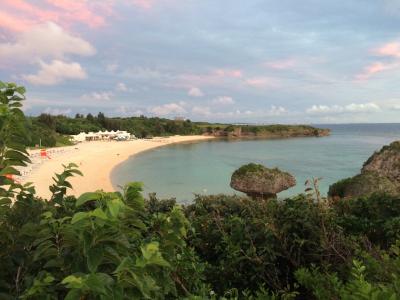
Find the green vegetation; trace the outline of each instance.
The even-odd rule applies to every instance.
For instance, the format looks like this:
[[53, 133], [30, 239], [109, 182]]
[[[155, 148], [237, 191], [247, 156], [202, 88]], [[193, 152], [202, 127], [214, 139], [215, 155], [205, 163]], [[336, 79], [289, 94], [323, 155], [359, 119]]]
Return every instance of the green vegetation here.
[[95, 116], [89, 114], [85, 116], [78, 114], [73, 118], [61, 115], [55, 116], [47, 114], [42, 114], [37, 117], [31, 117], [27, 118], [27, 123], [31, 138], [28, 141], [27, 146], [34, 146], [39, 144], [39, 139], [41, 139], [42, 145], [52, 147], [58, 145], [70, 144], [68, 136], [78, 134], [81, 132], [96, 132], [102, 130], [125, 130], [141, 138], [143, 137], [156, 136], [181, 135], [200, 134], [204, 132], [189, 120], [185, 121], [176, 121], [158, 118], [148, 118], [143, 116], [139, 117], [121, 118], [108, 118], [102, 112]]
[[246, 175], [248, 173], [256, 173], [264, 171], [265, 167], [263, 165], [252, 163], [250, 163], [242, 166], [234, 172], [235, 175], [240, 176]]
[[[250, 163], [242, 166], [233, 173], [233, 175], [238, 176], [244, 176], [250, 173], [263, 173], [266, 171], [266, 167], [260, 164]], [[279, 174], [282, 173], [278, 168], [274, 168], [272, 169], [268, 169], [268, 172], [275, 174]], [[284, 173], [288, 174], [287, 172], [283, 172]]]
[[346, 198], [363, 195], [368, 195], [372, 194], [377, 191], [384, 192], [388, 194], [397, 194], [399, 190], [397, 185], [391, 181], [387, 178], [380, 175], [374, 172], [364, 172], [353, 177], [344, 179], [330, 186], [328, 194], [332, 197]]
[[176, 204], [173, 199], [159, 200], [153, 195], [146, 201], [141, 195], [141, 183], [128, 183], [121, 192], [108, 193], [101, 191], [88, 192], [77, 198], [66, 196], [71, 176], [82, 176], [76, 165], [64, 166], [64, 172], [56, 175], [50, 189], [52, 196], [46, 200], [36, 197], [34, 187], [15, 182], [7, 176], [20, 174], [15, 167], [30, 163], [25, 147], [27, 135], [26, 121], [20, 108], [25, 90], [21, 87], [0, 82], [0, 299], [187, 299], [399, 299], [400, 292], [400, 198], [396, 196], [378, 195], [349, 199], [345, 201], [330, 201], [307, 194], [283, 200], [254, 201], [246, 197], [220, 195], [196, 197], [193, 204], [186, 207]]
[[85, 116], [78, 114], [73, 118], [61, 115], [55, 116], [47, 114], [42, 114], [37, 117], [28, 117], [26, 123], [29, 133], [26, 145], [31, 146], [38, 145], [40, 140], [43, 146], [47, 146], [51, 147], [59, 145], [66, 145], [71, 144], [67, 136], [78, 134], [82, 132], [105, 130], [125, 130], [134, 135], [140, 138], [156, 136], [187, 135], [208, 134], [218, 136], [234, 136], [236, 129], [240, 129], [241, 134], [235, 137], [285, 137], [308, 136], [318, 136], [328, 134], [325, 130], [318, 129], [310, 126], [300, 125], [266, 125], [255, 126], [241, 125], [219, 124], [210, 124], [210, 123], [173, 120], [155, 117], [151, 118], [143, 116], [138, 117], [116, 118], [112, 118], [106, 117], [102, 112], [95, 116], [89, 114]]
[[321, 129], [306, 125], [284, 125], [280, 124], [270, 125], [243, 125], [221, 124], [215, 124], [203, 122], [200, 122], [195, 124], [197, 125], [208, 133], [213, 134], [218, 136], [222, 136], [235, 137], [237, 133], [235, 131], [236, 129], [240, 129], [240, 137], [255, 137], [268, 138], [291, 137], [314, 136], [322, 136], [329, 135], [330, 130], [326, 129]]
[[138, 117], [128, 117], [124, 118], [116, 117], [106, 117], [101, 111], [96, 117], [91, 114], [86, 115], [78, 114], [73, 118], [61, 115], [54, 116], [49, 114], [42, 114], [36, 117], [27, 117], [25, 123], [28, 132], [25, 144], [27, 146], [33, 147], [40, 144], [47, 147], [67, 145], [71, 144], [69, 136], [78, 134], [81, 132], [96, 132], [102, 130], [124, 130], [140, 138], [156, 136], [189, 135], [208, 134], [218, 136], [232, 136], [236, 129], [240, 129], [241, 133], [239, 137], [275, 137], [318, 136], [327, 134], [326, 130], [318, 129], [310, 126], [300, 125], [278, 125], [258, 126], [219, 124], [214, 124], [202, 122], [192, 122], [189, 120], [171, 120], [163, 118], [142, 116]]

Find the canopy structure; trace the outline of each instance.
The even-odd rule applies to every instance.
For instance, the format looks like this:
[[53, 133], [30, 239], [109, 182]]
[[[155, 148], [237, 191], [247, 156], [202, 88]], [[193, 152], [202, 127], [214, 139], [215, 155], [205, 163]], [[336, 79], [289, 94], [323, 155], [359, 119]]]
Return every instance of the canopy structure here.
[[93, 141], [104, 140], [114, 140], [123, 141], [133, 139], [135, 138], [135, 136], [126, 131], [101, 131], [97, 132], [90, 132], [88, 133], [82, 132], [76, 135], [72, 135], [72, 140], [75, 142]]

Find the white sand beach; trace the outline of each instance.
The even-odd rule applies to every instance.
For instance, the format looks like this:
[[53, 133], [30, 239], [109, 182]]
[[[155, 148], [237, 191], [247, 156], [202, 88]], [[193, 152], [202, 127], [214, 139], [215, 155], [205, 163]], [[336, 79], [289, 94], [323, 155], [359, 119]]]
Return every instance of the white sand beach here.
[[34, 163], [25, 170], [25, 175], [20, 179], [24, 182], [32, 182], [36, 189], [37, 195], [46, 199], [50, 196], [49, 186], [53, 183], [52, 177], [63, 170], [62, 164], [75, 163], [78, 165], [80, 170], [84, 175], [83, 177], [77, 176], [70, 181], [73, 186], [73, 190], [69, 190], [68, 195], [79, 195], [85, 192], [98, 190], [113, 191], [114, 189], [112, 185], [110, 176], [114, 167], [126, 160], [131, 156], [147, 150], [175, 143], [198, 141], [210, 139], [214, 137], [197, 135], [199, 136], [175, 136], [163, 138], [143, 139], [122, 142], [112, 141], [103, 141], [87, 142], [72, 146], [59, 148], [55, 148], [48, 150], [49, 159], [40, 158], [40, 150], [34, 150], [30, 152]]

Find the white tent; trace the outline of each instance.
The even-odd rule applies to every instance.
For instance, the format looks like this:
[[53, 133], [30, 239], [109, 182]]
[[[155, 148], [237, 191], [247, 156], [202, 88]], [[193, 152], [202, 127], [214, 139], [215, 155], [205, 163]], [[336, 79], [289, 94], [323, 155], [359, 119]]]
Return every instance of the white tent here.
[[98, 132], [90, 132], [88, 133], [82, 132], [77, 135], [73, 135], [72, 138], [74, 142], [82, 142], [87, 141], [102, 140], [106, 139], [111, 140], [111, 139], [124, 140], [128, 140], [135, 136], [134, 135], [130, 136], [132, 135], [126, 131], [100, 131]]

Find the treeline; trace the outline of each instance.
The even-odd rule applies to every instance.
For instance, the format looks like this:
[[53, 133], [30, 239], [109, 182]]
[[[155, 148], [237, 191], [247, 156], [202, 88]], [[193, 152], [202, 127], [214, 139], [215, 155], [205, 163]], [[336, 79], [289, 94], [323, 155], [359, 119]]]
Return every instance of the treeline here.
[[142, 116], [138, 117], [108, 117], [100, 112], [95, 116], [90, 113], [86, 115], [78, 114], [73, 118], [67, 116], [61, 115], [56, 116], [44, 113], [36, 117], [28, 117], [26, 122], [29, 138], [26, 145], [31, 146], [39, 145], [51, 147], [58, 145], [65, 145], [70, 143], [68, 136], [78, 134], [81, 132], [96, 132], [102, 130], [124, 130], [134, 135], [139, 138], [143, 138], [156, 136], [187, 135], [207, 134], [219, 137], [231, 137], [235, 138], [248, 137], [260, 137], [264, 138], [275, 137], [320, 136], [329, 134], [329, 130], [325, 129], [319, 129], [311, 126], [303, 125], [243, 125], [217, 124], [202, 122], [192, 122], [189, 120], [172, 120], [163, 118]]
[[138, 117], [116, 118], [107, 117], [101, 112], [95, 116], [91, 114], [86, 115], [78, 114], [73, 118], [61, 115], [56, 116], [48, 114], [42, 114], [37, 117], [27, 117], [27, 127], [31, 137], [30, 141], [28, 145], [33, 146], [39, 144], [40, 138], [43, 146], [55, 146], [58, 142], [66, 142], [67, 138], [62, 136], [75, 135], [84, 132], [96, 132], [100, 130], [124, 130], [140, 138], [155, 136], [203, 134], [203, 130], [189, 120], [179, 121], [160, 118], [151, 118], [143, 116]]

